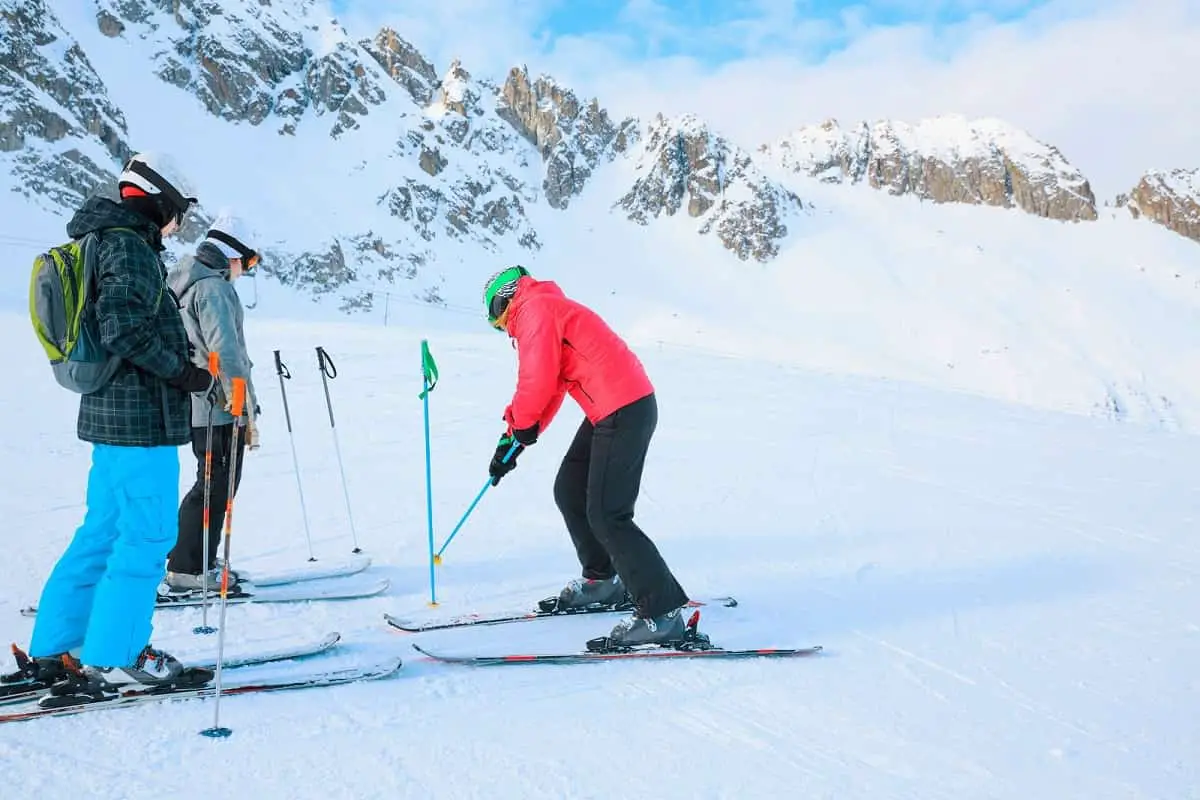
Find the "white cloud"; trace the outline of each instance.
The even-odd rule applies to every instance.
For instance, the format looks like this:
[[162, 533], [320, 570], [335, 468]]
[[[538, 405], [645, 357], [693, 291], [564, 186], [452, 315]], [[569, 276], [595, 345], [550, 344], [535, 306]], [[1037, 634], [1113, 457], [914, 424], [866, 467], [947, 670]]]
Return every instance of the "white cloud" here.
[[[1090, 178], [1100, 201], [1130, 188], [1145, 169], [1200, 165], [1200, 103], [1193, 89], [1200, 72], [1200, 5], [1192, 0], [1051, 0], [1019, 21], [1001, 23], [977, 9], [998, 7], [995, 0], [949, 0], [935, 5], [893, 0], [894, 6], [970, 13], [964, 21], [949, 25], [874, 26], [859, 12], [845, 12], [838, 24], [800, 17], [786, 0], [752, 0], [737, 21], [686, 32], [699, 45], [737, 48], [748, 55], [714, 68], [692, 57], [640, 57], [629, 33], [547, 37], [540, 27], [553, 0], [447, 0], [408, 16], [388, 13], [385, 18], [444, 70], [447, 54], [461, 55], [466, 69], [501, 80], [510, 65], [525, 63], [535, 72], [548, 72], [586, 97], [596, 96], [618, 115], [695, 112], [748, 147], [778, 138], [797, 126], [836, 116], [844, 123], [889, 117], [910, 120], [947, 112], [1004, 118], [1057, 147]], [[623, 12], [627, 20], [639, 20], [656, 40], [677, 43], [681, 35], [652, 0], [632, 0]], [[848, 37], [846, 47], [824, 57], [830, 43]]]
[[384, 24], [392, 27], [433, 63], [439, 74], [444, 73], [453, 59], [459, 58], [466, 69], [473, 74], [502, 79], [510, 67], [547, 48], [549, 42], [539, 27], [550, 10], [563, 0], [442, 0], [436, 3], [397, 3], [386, 0], [367, 0], [358, 3], [351, 0], [353, 10], [334, 14], [355, 38], [372, 38]]

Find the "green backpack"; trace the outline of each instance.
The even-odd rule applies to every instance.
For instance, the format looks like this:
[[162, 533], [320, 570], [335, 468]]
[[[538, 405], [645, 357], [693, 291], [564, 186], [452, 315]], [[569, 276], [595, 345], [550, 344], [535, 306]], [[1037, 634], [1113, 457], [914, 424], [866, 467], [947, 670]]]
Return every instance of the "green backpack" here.
[[91, 232], [83, 237], [52, 248], [34, 258], [30, 289], [30, 313], [35, 333], [49, 359], [54, 376], [60, 385], [79, 394], [89, 394], [103, 387], [114, 376], [122, 359], [103, 348], [95, 315], [95, 249], [99, 242], [99, 233]]

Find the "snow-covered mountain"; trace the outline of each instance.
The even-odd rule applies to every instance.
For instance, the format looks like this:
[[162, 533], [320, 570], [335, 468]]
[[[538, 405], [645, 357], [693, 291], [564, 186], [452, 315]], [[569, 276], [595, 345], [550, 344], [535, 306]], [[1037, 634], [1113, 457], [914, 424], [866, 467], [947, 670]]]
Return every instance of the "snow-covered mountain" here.
[[[548, 76], [531, 77], [524, 67], [514, 67], [501, 84], [471, 74], [457, 59], [440, 74], [416, 47], [388, 28], [369, 41], [354, 41], [316, 0], [282, 3], [125, 0], [96, 0], [83, 7], [30, 0], [3, 0], [0, 8], [15, 19], [2, 72], [14, 89], [3, 108], [19, 120], [54, 115], [54, 105], [35, 90], [45, 75], [87, 69], [86, 51], [105, 66], [103, 77], [89, 69], [74, 85], [88, 87], [91, 105], [73, 113], [76, 150], [40, 168], [53, 154], [37, 155], [37, 169], [79, 187], [74, 193], [51, 196], [52, 208], [63, 214], [90, 188], [107, 183], [132, 145], [112, 85], [127, 105], [171, 115], [140, 127], [137, 148], [183, 146], [203, 177], [236, 184], [252, 194], [268, 244], [263, 270], [283, 283], [317, 294], [336, 293], [345, 308], [370, 308], [375, 290], [411, 281], [410, 295], [434, 302], [444, 300], [446, 246], [467, 258], [528, 259], [541, 248], [546, 222], [534, 223], [531, 209], [564, 210], [586, 189], [595, 172], [621, 156], [646, 161], [659, 156], [661, 127], [653, 127], [648, 150], [638, 147], [646, 132], [638, 119], [613, 120], [596, 98], [586, 102]], [[767, 239], [784, 234], [767, 205], [789, 193], [756, 176], [756, 194], [728, 202], [701, 219], [701, 231], [713, 230], [740, 257], [769, 257], [771, 248], [755, 241], [754, 229], [764, 228]], [[657, 216], [665, 203], [639, 183], [611, 200], [634, 219]], [[101, 137], [112, 145], [107, 158], [91, 157], [80, 175], [72, 166], [73, 152]], [[336, 220], [314, 213], [317, 198], [336, 198]], [[259, 197], [288, 182], [290, 199], [261, 202]], [[60, 135], [54, 128], [31, 130], [26, 138], [49, 141]], [[20, 140], [17, 147], [24, 162], [44, 151]], [[96, 105], [114, 122], [100, 128], [88, 115]], [[734, 177], [753, 168], [744, 153], [729, 171]], [[209, 193], [202, 192], [198, 220], [212, 216]], [[42, 27], [20, 24], [27, 17]]]
[[742, 261], [768, 262], [805, 230], [807, 179], [862, 184], [924, 199], [1009, 207], [1051, 219], [1094, 220], [1097, 206], [1087, 181], [1056, 149], [998, 120], [969, 120], [952, 115], [910, 124], [888, 120], [844, 129], [831, 120], [754, 149], [743, 148], [688, 114], [676, 119], [613, 118], [597, 97], [585, 100], [551, 78], [518, 65], [496, 82], [455, 60], [441, 71], [398, 31], [384, 28], [372, 39], [355, 41], [318, 0], [204, 2], [200, 0], [96, 0], [75, 4], [28, 0], [0, 0], [4, 44], [0, 46], [0, 157], [8, 188], [31, 198], [46, 211], [63, 215], [88, 192], [106, 185], [131, 149], [183, 149], [204, 187], [219, 183], [224, 193], [207, 191], [180, 247], [197, 234], [219, 204], [254, 204], [269, 256], [263, 271], [310, 294], [337, 296], [344, 308], [370, 309], [378, 291], [397, 291], [432, 303], [447, 300], [456, 266], [479, 259], [532, 260], [582, 193], [604, 192], [608, 212], [643, 226], [686, 208], [693, 232]]
[[778, 254], [779, 242], [789, 234], [788, 220], [802, 211], [805, 206], [796, 194], [764, 175], [748, 153], [712, 131], [691, 114], [672, 122], [658, 115], [649, 126], [634, 168], [635, 185], [617, 201], [617, 207], [631, 220], [643, 225], [663, 214], [671, 216], [684, 209], [689, 217], [697, 220], [696, 229], [699, 234], [714, 234], [727, 249], [741, 258], [767, 262]]
[[68, 33], [43, 0], [0, 1], [0, 162], [9, 188], [48, 212], [58, 212], [83, 200], [95, 187], [114, 180], [114, 164], [119, 165], [129, 154], [127, 121], [119, 108], [108, 98], [104, 84], [77, 41]]
[[[247, 215], [265, 254], [259, 314], [355, 312], [364, 321], [430, 307], [476, 314], [480, 280], [500, 265], [518, 261], [588, 292], [614, 319], [646, 338], [749, 355], [763, 350], [814, 368], [887, 375], [1046, 406], [1189, 429], [1200, 424], [1200, 388], [1192, 383], [1200, 251], [1194, 245], [1195, 173], [1147, 178], [1129, 199], [1101, 214], [1085, 176], [1059, 150], [1004, 122], [956, 117], [807, 127], [769, 145], [746, 147], [695, 116], [632, 118], [520, 64], [499, 77], [474, 74], [465, 62], [435, 65], [401, 31], [385, 29], [366, 41], [351, 37], [318, 0], [233, 0], [219, 4], [190, 0], [0, 0], [0, 198], [5, 200], [0, 249], [18, 264], [62, 237], [62, 220], [88, 191], [109, 189], [123, 158], [133, 149], [165, 149], [179, 155], [197, 182], [201, 203], [172, 252], [186, 251], [218, 208], [231, 205]], [[23, 288], [14, 283], [4, 300], [23, 304]], [[803, 342], [828, 341], [819, 358]]]
[[1095, 197], [1086, 178], [1054, 147], [1037, 140], [1025, 132], [997, 119], [968, 119], [960, 115], [946, 115], [910, 124], [898, 121], [863, 122], [843, 129], [835, 119], [799, 129], [776, 143], [759, 147], [761, 152], [792, 171], [833, 183], [863, 183], [896, 195], [909, 194], [936, 202], [970, 203], [1019, 209], [1038, 216], [1063, 220], [1094, 220], [1097, 216]]
[[1186, 237], [1200, 242], [1200, 169], [1177, 169], [1166, 172], [1153, 171], [1146, 173], [1129, 194], [1122, 194], [1117, 199], [1117, 206], [1127, 208], [1134, 218], [1144, 217]]

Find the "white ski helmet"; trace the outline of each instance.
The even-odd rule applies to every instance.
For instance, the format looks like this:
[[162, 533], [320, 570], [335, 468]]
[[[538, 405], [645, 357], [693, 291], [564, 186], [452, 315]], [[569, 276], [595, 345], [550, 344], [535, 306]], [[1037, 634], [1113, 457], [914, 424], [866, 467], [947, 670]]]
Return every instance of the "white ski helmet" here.
[[198, 202], [192, 185], [172, 158], [165, 154], [153, 152], [144, 152], [133, 155], [125, 165], [118, 181], [118, 186], [134, 186], [149, 195], [162, 195], [177, 211], [177, 216], [181, 218], [191, 205]]
[[259, 255], [252, 243], [255, 237], [245, 221], [226, 208], [222, 208], [206, 234], [206, 241], [216, 246], [229, 259], [239, 258], [243, 260], [243, 269], [248, 272], [258, 263]]

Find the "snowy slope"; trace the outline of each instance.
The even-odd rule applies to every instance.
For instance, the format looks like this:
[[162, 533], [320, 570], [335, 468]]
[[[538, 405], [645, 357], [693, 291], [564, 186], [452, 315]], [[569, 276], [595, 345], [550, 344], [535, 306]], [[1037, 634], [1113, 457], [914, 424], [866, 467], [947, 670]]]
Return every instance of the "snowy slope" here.
[[[726, 645], [824, 644], [826, 655], [804, 661], [623, 664], [471, 670], [430, 665], [381, 624], [382, 613], [421, 614], [429, 598], [418, 345], [428, 335], [443, 378], [431, 398], [434, 516], [439, 545], [480, 488], [513, 377], [513, 350], [475, 319], [444, 312], [410, 328], [251, 319], [247, 333], [258, 365], [279, 347], [294, 376], [287, 389], [316, 554], [322, 561], [349, 555], [351, 541], [313, 347], [321, 344], [335, 357], [340, 375], [331, 385], [358, 539], [394, 586], [384, 598], [302, 607], [231, 607], [226, 627], [231, 642], [282, 630], [339, 629], [346, 644], [330, 660], [355, 661], [386, 651], [407, 658], [399, 677], [370, 685], [223, 701], [220, 714], [234, 737], [216, 744], [196, 734], [213, 722], [211, 702], [191, 702], [0, 727], [6, 786], [17, 796], [206, 798], [225, 790], [258, 798], [611, 798], [615, 779], [630, 797], [1029, 798], [1183, 798], [1198, 786], [1195, 671], [1200, 659], [1196, 580], [1200, 563], [1192, 535], [1200, 508], [1191, 437], [888, 381], [821, 374], [776, 361], [768, 351], [749, 361], [634, 339], [658, 387], [662, 413], [638, 514], [691, 594], [736, 593], [742, 606], [701, 620]], [[17, 424], [3, 442], [7, 474], [0, 512], [9, 522], [8, 579], [0, 593], [0, 638], [26, 644], [32, 625], [16, 609], [32, 599], [79, 518], [88, 450], [74, 438], [73, 398], [55, 387], [33, 347], [11, 352], [3, 410]], [[553, 471], [580, 414], [570, 405], [514, 472], [484, 498], [446, 553], [437, 589], [444, 613], [524, 605], [557, 589], [577, 568], [549, 494]], [[307, 556], [280, 397], [268, 373], [261, 377], [263, 449], [250, 456], [231, 539], [235, 564], [300, 565]], [[606, 631], [612, 620], [581, 618], [513, 628], [422, 635], [418, 641], [448, 650], [563, 647]], [[156, 640], [187, 643], [199, 613], [177, 610], [156, 615]], [[21, 315], [4, 315], [0, 335], [18, 343], [26, 335]], [[810, 352], [837, 346], [813, 339]]]
[[[726, 253], [715, 255], [684, 213], [632, 230], [606, 212], [610, 186], [627, 185], [636, 167], [623, 163], [588, 189], [567, 214], [573, 224], [558, 227], [530, 267], [585, 293], [647, 342], [660, 341], [740, 358], [757, 358], [831, 372], [891, 377], [1048, 408], [1194, 431], [1200, 419], [1200, 256], [1193, 242], [1118, 214], [1085, 225], [1044, 220], [989, 207], [926, 204], [912, 197], [891, 197], [864, 187], [825, 186], [804, 177], [776, 176], [806, 202], [804, 214], [789, 221], [799, 232], [783, 241], [778, 257], [768, 264], [751, 266]], [[474, 315], [478, 285], [463, 311]]]

